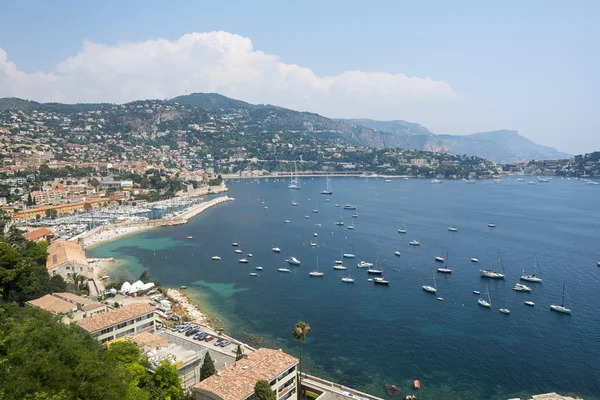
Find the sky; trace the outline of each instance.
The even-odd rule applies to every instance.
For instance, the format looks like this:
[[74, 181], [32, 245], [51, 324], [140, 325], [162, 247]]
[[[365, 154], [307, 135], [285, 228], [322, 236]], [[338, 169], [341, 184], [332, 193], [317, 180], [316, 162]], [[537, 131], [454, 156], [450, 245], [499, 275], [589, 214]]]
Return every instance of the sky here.
[[577, 155], [600, 149], [600, 23], [600, 1], [509, 0], [500, 2], [472, 1], [361, 1], [343, 0], [287, 2], [279, 1], [105, 1], [100, 2], [0, 0], [0, 97], [14, 96], [38, 101], [81, 102], [123, 102], [152, 98], [165, 99], [192, 92], [214, 92], [254, 103], [267, 103], [333, 117], [390, 120], [399, 119], [420, 123], [435, 133], [464, 134], [501, 129], [515, 130], [535, 142]]

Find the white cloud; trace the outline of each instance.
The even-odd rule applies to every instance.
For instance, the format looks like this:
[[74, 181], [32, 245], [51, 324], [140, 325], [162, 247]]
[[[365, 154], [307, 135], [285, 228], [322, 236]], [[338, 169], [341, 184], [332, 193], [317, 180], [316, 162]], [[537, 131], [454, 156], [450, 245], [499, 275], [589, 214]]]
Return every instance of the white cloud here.
[[[220, 31], [216, 32], [187, 34], [174, 41], [160, 39], [141, 42], [121, 43], [111, 46], [85, 41], [79, 53], [60, 62], [54, 71], [42, 73], [27, 73], [20, 71], [9, 59], [6, 53], [0, 47], [0, 97], [11, 95], [38, 101], [79, 102], [123, 102], [152, 98], [169, 98], [188, 92], [213, 92], [255, 103], [267, 103], [334, 116], [370, 116], [393, 118], [407, 117], [398, 110], [409, 110], [430, 103], [446, 102], [460, 97], [445, 81], [380, 72], [347, 71], [335, 76], [320, 77], [314, 74], [311, 69], [281, 62], [278, 56], [254, 50], [250, 39], [238, 35]], [[374, 116], [369, 110], [380, 110]]]

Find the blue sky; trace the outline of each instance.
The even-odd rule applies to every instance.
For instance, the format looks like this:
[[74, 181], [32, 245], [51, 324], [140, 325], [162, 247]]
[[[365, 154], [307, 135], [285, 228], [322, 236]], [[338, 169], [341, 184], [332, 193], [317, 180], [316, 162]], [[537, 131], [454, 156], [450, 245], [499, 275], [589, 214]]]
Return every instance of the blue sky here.
[[[600, 61], [600, 2], [518, 1], [491, 2], [441, 1], [329, 1], [277, 2], [134, 1], [118, 2], [30, 1], [4, 2], [0, 30], [0, 96], [12, 95], [43, 101], [128, 101], [135, 98], [169, 97], [186, 91], [216, 91], [248, 101], [271, 103], [320, 113], [332, 117], [367, 117], [379, 119], [404, 119], [423, 124], [434, 132], [459, 134], [496, 129], [514, 129], [538, 143], [576, 154], [600, 149], [598, 101]], [[183, 34], [228, 32], [182, 40]]]

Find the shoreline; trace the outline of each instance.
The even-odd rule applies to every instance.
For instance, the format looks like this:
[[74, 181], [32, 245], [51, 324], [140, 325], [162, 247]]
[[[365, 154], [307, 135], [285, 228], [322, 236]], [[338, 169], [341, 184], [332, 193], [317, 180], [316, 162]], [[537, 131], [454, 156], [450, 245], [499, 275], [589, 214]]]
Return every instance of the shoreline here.
[[180, 216], [166, 219], [164, 218], [155, 220], [141, 221], [137, 221], [121, 224], [109, 224], [98, 227], [77, 238], [77, 241], [87, 250], [104, 243], [123, 238], [130, 235], [143, 232], [152, 229], [165, 226], [172, 226], [186, 224], [192, 219], [208, 209], [222, 203], [235, 200], [228, 196], [222, 196], [211, 200], [201, 203], [187, 211]]

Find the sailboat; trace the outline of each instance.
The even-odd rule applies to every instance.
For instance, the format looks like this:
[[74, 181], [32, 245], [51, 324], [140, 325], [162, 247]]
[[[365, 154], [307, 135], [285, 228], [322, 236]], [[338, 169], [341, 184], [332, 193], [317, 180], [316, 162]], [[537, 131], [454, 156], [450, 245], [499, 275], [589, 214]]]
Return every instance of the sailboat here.
[[448, 260], [448, 255], [446, 252], [445, 265], [446, 266], [438, 268], [437, 271], [439, 273], [450, 274], [452, 273], [452, 269], [449, 268], [447, 264]]
[[572, 310], [566, 307], [565, 306], [565, 283], [563, 283], [562, 300], [562, 301], [561, 305], [551, 305], [551, 309], [552, 311], [556, 311], [562, 313], [571, 314]]
[[288, 189], [300, 190], [300, 183], [297, 177], [296, 161], [294, 161], [294, 168], [292, 172], [290, 183], [288, 186]]
[[407, 233], [406, 224], [405, 225], [404, 223], [403, 228], [398, 229], [398, 233], [406, 234]]
[[542, 283], [542, 278], [537, 275], [536, 274], [536, 266], [539, 270], [539, 265], [537, 259], [537, 257], [535, 257], [533, 270], [532, 272], [527, 274], [521, 275], [520, 279], [526, 281], [533, 282]]
[[325, 274], [324, 273], [319, 271], [319, 266], [318, 257], [317, 255], [317, 260], [316, 271], [311, 271], [309, 274], [309, 276], [314, 277], [321, 277]]
[[351, 225], [349, 225], [348, 224], [347, 229], [352, 230], [356, 229], [355, 228], [354, 222], [352, 221]]
[[487, 302], [484, 298], [479, 298], [478, 300], [478, 304], [483, 307], [490, 308], [491, 308], [491, 298], [490, 298], [488, 286], [486, 284], [486, 291], [488, 298]]
[[381, 272], [382, 276], [373, 278], [373, 282], [374, 284], [385, 285], [389, 285], [389, 281], [384, 278], [383, 276], [384, 268], [382, 263], [382, 268]]
[[352, 251], [351, 253], [344, 253], [343, 256], [345, 258], [356, 258], [353, 246], [351, 242], [350, 243], [350, 244]]
[[434, 282], [434, 286], [425, 285], [423, 286], [422, 287], [423, 290], [432, 293], [436, 293], [437, 291], [437, 287], [435, 279], [435, 275], [432, 269], [432, 275]]
[[448, 231], [453, 232], [457, 232], [458, 229], [454, 226], [452, 225], [448, 227]]
[[329, 176], [327, 176], [326, 181], [326, 189], [320, 192], [321, 194], [326, 195], [332, 195], [331, 184], [331, 180]]
[[334, 270], [347, 270], [347, 267], [343, 265], [342, 257], [342, 253], [340, 250], [340, 260], [336, 260], [333, 267]]
[[485, 278], [496, 279], [505, 279], [504, 268], [501, 257], [500, 250], [498, 250], [497, 253], [497, 261], [499, 261], [501, 265], [502, 269], [503, 272], [501, 273], [497, 271], [487, 270], [480, 270], [480, 273], [481, 277]]
[[354, 279], [348, 274], [348, 276], [342, 277], [341, 280], [346, 283], [354, 283]]

